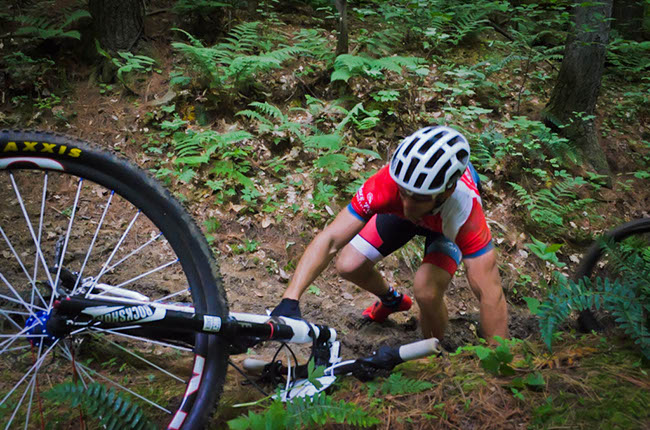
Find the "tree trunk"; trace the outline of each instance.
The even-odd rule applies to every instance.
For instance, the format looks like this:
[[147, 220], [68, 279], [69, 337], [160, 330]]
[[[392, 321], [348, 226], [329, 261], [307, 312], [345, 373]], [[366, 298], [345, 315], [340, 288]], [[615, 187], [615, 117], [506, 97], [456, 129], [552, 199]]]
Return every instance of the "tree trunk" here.
[[336, 9], [339, 13], [338, 37], [337, 44], [336, 52], [336, 56], [348, 53], [348, 32], [347, 9], [347, 0], [335, 0]]
[[563, 125], [562, 134], [574, 143], [585, 159], [598, 173], [610, 175], [610, 170], [603, 151], [598, 142], [598, 137], [593, 118], [600, 88], [605, 59], [606, 47], [608, 42], [612, 0], [605, 0], [601, 2], [583, 4], [577, 2], [574, 7], [575, 33], [568, 38], [557, 82], [552, 92], [550, 100], [543, 113], [547, 124], [557, 127]]
[[617, 0], [613, 2], [612, 15], [613, 21], [612, 26], [620, 34], [622, 38], [630, 40], [642, 41], [644, 30], [643, 26], [644, 14], [644, 2], [640, 0]]
[[111, 51], [129, 51], [136, 43], [143, 33], [144, 27], [144, 17], [145, 9], [143, 0], [89, 0], [89, 6], [90, 12], [93, 18], [94, 30], [98, 39], [103, 49]]

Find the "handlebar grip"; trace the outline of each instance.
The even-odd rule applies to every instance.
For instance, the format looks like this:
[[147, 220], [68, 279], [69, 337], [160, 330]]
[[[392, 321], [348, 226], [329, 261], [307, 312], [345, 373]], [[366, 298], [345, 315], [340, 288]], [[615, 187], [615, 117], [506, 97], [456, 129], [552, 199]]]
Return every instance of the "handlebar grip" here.
[[247, 371], [251, 373], [261, 373], [265, 366], [270, 363], [263, 360], [252, 358], [245, 358], [241, 366]]
[[427, 339], [400, 346], [398, 352], [400, 357], [403, 361], [407, 361], [425, 357], [440, 352], [439, 347], [439, 341], [436, 337]]

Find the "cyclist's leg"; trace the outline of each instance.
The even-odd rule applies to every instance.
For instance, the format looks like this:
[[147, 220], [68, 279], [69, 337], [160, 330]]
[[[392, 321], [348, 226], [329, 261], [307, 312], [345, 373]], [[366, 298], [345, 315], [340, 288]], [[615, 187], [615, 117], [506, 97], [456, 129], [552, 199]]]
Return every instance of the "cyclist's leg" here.
[[417, 271], [414, 282], [414, 294], [420, 310], [420, 318], [422, 331], [425, 338], [431, 337], [442, 338], [448, 321], [447, 309], [444, 300], [444, 295], [461, 259], [461, 252], [454, 243], [439, 233], [430, 233], [426, 235], [425, 252], [422, 265]]
[[501, 284], [501, 280], [498, 269], [496, 259], [496, 253], [491, 244], [480, 251], [471, 255], [464, 256], [464, 261], [467, 271], [467, 278], [471, 288], [479, 301], [480, 313], [481, 332], [488, 340], [497, 335], [503, 338], [508, 338], [508, 329], [507, 322], [508, 318], [507, 305]]
[[444, 301], [444, 295], [452, 277], [448, 272], [430, 263], [423, 263], [416, 273], [414, 284], [414, 295], [420, 309], [420, 320], [423, 337], [427, 338], [434, 337], [442, 340], [448, 321], [448, 314], [446, 305]]
[[380, 214], [373, 217], [362, 230], [349, 244], [344, 247], [336, 261], [336, 267], [339, 273], [343, 278], [376, 295], [380, 296], [388, 292], [389, 287], [383, 278], [374, 267], [376, 263], [404, 245], [417, 233], [417, 227], [408, 221], [394, 215]]

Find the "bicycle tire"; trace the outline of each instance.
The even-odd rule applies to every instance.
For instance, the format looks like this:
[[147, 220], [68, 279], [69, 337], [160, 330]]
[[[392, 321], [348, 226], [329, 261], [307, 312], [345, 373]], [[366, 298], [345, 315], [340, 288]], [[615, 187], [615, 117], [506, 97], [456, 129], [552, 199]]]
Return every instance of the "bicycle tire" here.
[[[642, 218], [625, 223], [609, 231], [603, 237], [615, 242], [619, 242], [631, 236], [650, 233], [650, 218]], [[589, 248], [582, 258], [574, 275], [574, 281], [578, 281], [586, 277], [589, 278], [593, 273], [596, 266], [603, 255], [602, 243], [596, 242], [589, 247]], [[580, 312], [578, 319], [578, 325], [581, 332], [588, 333], [595, 331], [603, 331], [602, 326], [592, 311], [588, 309]]]
[[[139, 259], [143, 271], [151, 264], [157, 271], [127, 280], [148, 289], [160, 288], [154, 292], [160, 295], [175, 288], [179, 280], [187, 282], [187, 288], [178, 290], [174, 300], [191, 301], [197, 312], [227, 317], [228, 307], [218, 268], [203, 235], [190, 216], [172, 194], [146, 173], [123, 157], [92, 143], [61, 134], [41, 131], [0, 130], [0, 179], [12, 181], [12, 187], [19, 188], [21, 179], [29, 187], [22, 187], [23, 193], [30, 194], [32, 175], [43, 175], [43, 196], [38, 236], [35, 232], [34, 218], [24, 215], [27, 232], [32, 224], [32, 241], [34, 245], [34, 277], [30, 279], [31, 270], [22, 270], [29, 286], [16, 297], [28, 305], [46, 306], [47, 287], [42, 291], [42, 282], [37, 282], [36, 272], [48, 262], [44, 255], [50, 250], [46, 245], [53, 240], [45, 232], [48, 228], [47, 222], [43, 221], [45, 209], [51, 205], [56, 214], [51, 217], [59, 223], [69, 222], [64, 240], [71, 243], [74, 238], [73, 225], [77, 222], [96, 226], [81, 216], [82, 210], [99, 214], [102, 210], [105, 215], [97, 222], [98, 226], [82, 266], [81, 258], [72, 258], [65, 255], [66, 245], [60, 261], [84, 269], [98, 263], [87, 263], [95, 245], [103, 241], [107, 242], [117, 237], [117, 231], [123, 224], [119, 214], [110, 217], [106, 214], [115, 208], [132, 208], [137, 212], [120, 242], [116, 244], [112, 257], [118, 250], [126, 255], [125, 260]], [[181, 370], [182, 377], [173, 374], [180, 381], [181, 394], [170, 394], [170, 398], [161, 400], [161, 408], [171, 412], [171, 416], [159, 419], [170, 428], [201, 429], [216, 405], [224, 384], [228, 357], [227, 346], [219, 336], [196, 333], [190, 348], [174, 349], [174, 344], [148, 345], [152, 355], [167, 347], [174, 354], [181, 354], [187, 349], [186, 359], [172, 360], [170, 364], [191, 362], [191, 368]], [[73, 364], [75, 375], [81, 370], [85, 371], [88, 381], [100, 376], [101, 369], [95, 373], [85, 370], [80, 361], [75, 361], [74, 348], [84, 349], [89, 344], [95, 346], [94, 340], [79, 340], [77, 346], [70, 338], [55, 344], [57, 348], [68, 348], [62, 353]], [[51, 186], [67, 190], [67, 183], [74, 183], [80, 177], [77, 194], [72, 211], [80, 210], [76, 221], [75, 212], [65, 214], [67, 207], [62, 210], [55, 208], [61, 197], [47, 187]], [[6, 326], [18, 326], [29, 312], [36, 312], [36, 306], [29, 310], [13, 310], [15, 305], [4, 298], [0, 303], [9, 303], [0, 327], [4, 334]], [[144, 239], [148, 239], [146, 252], [139, 250], [137, 240], [141, 238], [136, 231], [134, 241], [129, 237], [131, 226], [137, 224], [145, 229]], [[38, 392], [40, 366], [35, 371], [24, 391], [23, 400], [31, 390], [30, 402]], [[17, 277], [20, 271], [5, 258], [0, 268], [0, 274], [5, 273], [4, 279]], [[26, 349], [23, 345], [9, 347], [12, 353], [0, 352], [0, 362], [13, 359], [14, 364], [18, 361], [14, 350]], [[161, 259], [169, 254], [178, 259], [159, 270], [151, 261], [157, 257]], [[136, 342], [129, 340], [118, 340], [115, 345], [136, 350], [134, 355], [144, 354]], [[4, 226], [5, 245], [9, 245], [11, 241], [22, 244], [22, 239]], [[58, 269], [59, 273], [54, 277], [50, 273], [49, 287], [63, 285], [62, 269]], [[98, 275], [119, 270], [113, 266], [107, 268], [113, 261], [108, 258]], [[39, 343], [39, 359], [32, 358], [34, 368], [42, 362], [40, 355], [47, 345], [44, 341]], [[127, 356], [127, 373], [131, 366], [143, 366], [141, 362]], [[0, 409], [16, 402], [12, 394], [3, 400]], [[16, 218], [13, 214], [0, 219], [0, 225], [9, 219], [12, 231]], [[32, 407], [25, 404], [25, 421], [29, 421], [32, 413]], [[13, 416], [20, 416], [22, 412], [22, 398], [13, 412]], [[154, 226], [162, 235], [162, 239], [153, 238]], [[18, 345], [18, 328], [11, 328], [14, 332], [14, 343]], [[5, 211], [15, 208], [15, 204], [3, 204]], [[110, 199], [106, 202], [106, 196], [100, 187], [110, 191]], [[107, 248], [96, 251], [104, 259]], [[100, 340], [113, 334], [99, 333]], [[0, 398], [4, 398], [7, 387], [3, 386]], [[13, 254], [15, 260], [19, 263], [21, 254]], [[158, 377], [157, 370], [149, 370], [153, 376]], [[32, 294], [28, 304], [24, 294]], [[26, 199], [25, 205], [37, 206]], [[62, 233], [53, 227], [53, 235]], [[35, 344], [30, 341], [33, 357]], [[127, 247], [127, 242], [134, 242], [131, 249]], [[5, 254], [11, 256], [11, 251], [4, 250]], [[19, 175], [28, 175], [27, 179], [22, 179]], [[48, 266], [48, 272], [52, 272], [52, 267]], [[101, 357], [103, 350], [96, 353]], [[107, 232], [99, 234], [102, 228]], [[47, 273], [39, 275], [48, 278]], [[83, 381], [83, 375], [76, 375]]]

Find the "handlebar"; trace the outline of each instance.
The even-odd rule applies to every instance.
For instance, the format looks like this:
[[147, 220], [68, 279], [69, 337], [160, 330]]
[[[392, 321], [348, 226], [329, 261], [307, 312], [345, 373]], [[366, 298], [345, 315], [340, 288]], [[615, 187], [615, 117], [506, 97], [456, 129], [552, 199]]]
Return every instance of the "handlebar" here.
[[[380, 370], [391, 370], [396, 366], [404, 362], [440, 353], [439, 342], [437, 338], [431, 338], [395, 347], [383, 346], [368, 356], [335, 364], [325, 369], [325, 375], [332, 376], [350, 374], [363, 381], [373, 379]], [[269, 363], [262, 360], [247, 357], [242, 364], [246, 371], [253, 374], [272, 374], [277, 375], [286, 374], [288, 369], [280, 362], [273, 362]], [[307, 378], [307, 364], [292, 368], [293, 378]]]

